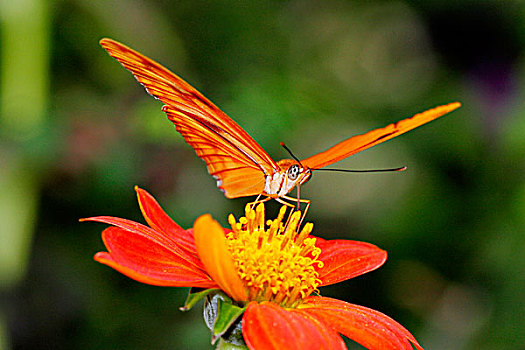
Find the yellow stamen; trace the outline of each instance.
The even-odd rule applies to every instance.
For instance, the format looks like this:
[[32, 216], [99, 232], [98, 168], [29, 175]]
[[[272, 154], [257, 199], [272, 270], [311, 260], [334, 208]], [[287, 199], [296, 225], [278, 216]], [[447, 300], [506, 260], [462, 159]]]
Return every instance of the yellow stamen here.
[[233, 231], [228, 235], [229, 249], [240, 278], [244, 282], [248, 296], [248, 300], [263, 301], [272, 301], [286, 307], [293, 307], [297, 302], [315, 292], [320, 283], [316, 268], [323, 265], [318, 259], [321, 250], [315, 246], [315, 238], [309, 236], [314, 224], [308, 223], [298, 233], [301, 214], [298, 210], [289, 216], [285, 225], [282, 221], [286, 214], [287, 209], [284, 205], [280, 210], [277, 219], [265, 221], [264, 203], [260, 203], [253, 211], [251, 204], [245, 207], [245, 216], [236, 221], [232, 215], [228, 219]]

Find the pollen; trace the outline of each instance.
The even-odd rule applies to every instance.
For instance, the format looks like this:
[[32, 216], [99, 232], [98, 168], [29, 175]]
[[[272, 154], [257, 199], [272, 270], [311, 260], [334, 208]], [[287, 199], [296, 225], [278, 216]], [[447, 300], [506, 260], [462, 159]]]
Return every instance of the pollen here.
[[237, 221], [231, 214], [228, 219], [233, 231], [228, 234], [229, 248], [239, 275], [245, 284], [249, 301], [271, 301], [286, 307], [294, 307], [304, 298], [315, 292], [319, 292], [317, 288], [321, 283], [317, 270], [324, 265], [318, 259], [321, 250], [315, 246], [316, 238], [309, 236], [313, 228], [313, 223], [306, 223], [300, 230], [301, 211], [293, 211], [289, 213], [285, 222], [283, 222], [287, 212], [287, 206], [282, 206], [276, 219], [265, 221], [265, 211], [264, 204], [260, 202], [253, 211], [251, 204], [246, 205], [245, 215]]

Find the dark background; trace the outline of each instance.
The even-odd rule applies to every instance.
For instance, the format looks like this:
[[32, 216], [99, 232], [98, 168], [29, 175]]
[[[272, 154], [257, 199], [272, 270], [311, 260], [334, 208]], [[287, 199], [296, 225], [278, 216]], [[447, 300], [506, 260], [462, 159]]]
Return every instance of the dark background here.
[[0, 53], [0, 349], [211, 349], [199, 306], [187, 313], [180, 312], [187, 289], [145, 286], [93, 261], [92, 256], [104, 248], [100, 236], [104, 225], [76, 221], [81, 217], [109, 214], [142, 222], [132, 186], [138, 185], [150, 191], [178, 223], [188, 228], [200, 214], [209, 212], [225, 225], [228, 212], [240, 216], [247, 199], [227, 200], [201, 162], [160, 110], [161, 104], [146, 94], [130, 75], [97, 44], [103, 36], [122, 41], [180, 74], [244, 127], [275, 160], [289, 157], [279, 144], [282, 140], [302, 159], [357, 133], [380, 127], [434, 106], [458, 100], [463, 108], [415, 131], [336, 164], [340, 168], [358, 169], [409, 166], [406, 172], [382, 174], [316, 173], [301, 193], [313, 203], [306, 219], [315, 223], [314, 234], [324, 237], [363, 240], [377, 245], [390, 253], [387, 263], [377, 271], [321, 290], [322, 294], [380, 310], [406, 326], [426, 349], [521, 349], [525, 341], [524, 297], [525, 283], [525, 124], [523, 99], [525, 31], [525, 5], [520, 1], [193, 1], [57, 1], [29, 0], [1, 2]]

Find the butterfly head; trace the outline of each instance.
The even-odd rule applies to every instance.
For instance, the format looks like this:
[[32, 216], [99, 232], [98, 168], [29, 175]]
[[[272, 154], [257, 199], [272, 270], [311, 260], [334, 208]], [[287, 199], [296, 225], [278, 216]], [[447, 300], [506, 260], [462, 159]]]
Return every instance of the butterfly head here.
[[291, 165], [290, 165], [286, 172], [286, 176], [288, 181], [293, 182], [295, 182], [295, 184], [302, 184], [308, 181], [311, 175], [311, 171], [309, 168], [303, 167], [299, 164], [293, 164]]
[[278, 166], [282, 169], [272, 177], [266, 189], [267, 194], [279, 196], [279, 197], [287, 195], [294, 187], [304, 184], [310, 179], [311, 171], [308, 167], [303, 166], [297, 161], [289, 159], [285, 159], [278, 162]]

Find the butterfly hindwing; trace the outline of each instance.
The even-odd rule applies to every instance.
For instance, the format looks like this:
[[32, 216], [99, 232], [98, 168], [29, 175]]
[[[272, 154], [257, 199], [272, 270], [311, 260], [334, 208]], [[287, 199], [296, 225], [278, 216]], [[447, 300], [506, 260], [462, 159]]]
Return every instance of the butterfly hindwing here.
[[220, 130], [213, 130], [202, 121], [187, 116], [179, 112], [174, 110], [169, 106], [164, 106], [163, 111], [167, 113], [168, 117], [175, 125], [179, 133], [183, 136], [187, 143], [193, 147], [198, 156], [206, 162], [209, 173], [214, 176], [217, 180], [218, 187], [222, 189], [228, 198], [234, 198], [246, 196], [257, 195], [263, 192], [265, 178], [263, 170], [247, 155], [242, 152], [242, 150], [232, 144], [223, 135]]

